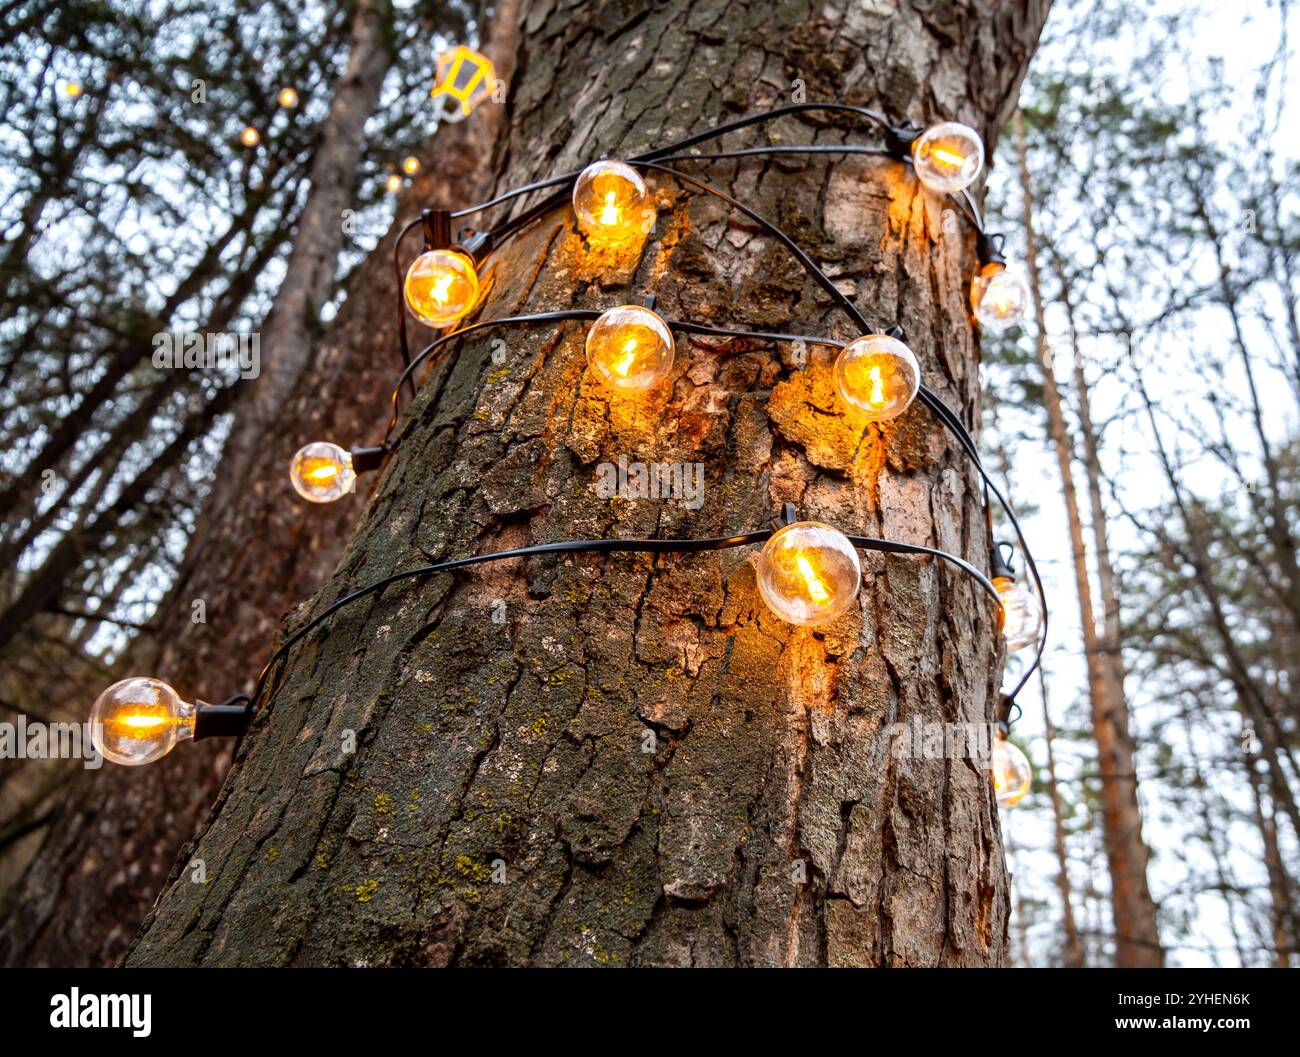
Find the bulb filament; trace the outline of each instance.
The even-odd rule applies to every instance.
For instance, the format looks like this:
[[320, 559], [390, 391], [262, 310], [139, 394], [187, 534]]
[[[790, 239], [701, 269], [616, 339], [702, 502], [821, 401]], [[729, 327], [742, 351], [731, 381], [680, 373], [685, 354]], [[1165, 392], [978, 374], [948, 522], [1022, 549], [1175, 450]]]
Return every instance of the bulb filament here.
[[810, 597], [818, 603], [824, 603], [830, 600], [830, 595], [821, 579], [817, 575], [807, 557], [800, 554], [796, 559], [796, 564], [806, 583]]
[[954, 168], [960, 168], [964, 163], [964, 158], [960, 155], [942, 148], [936, 148], [933, 152], [933, 157], [939, 161]]

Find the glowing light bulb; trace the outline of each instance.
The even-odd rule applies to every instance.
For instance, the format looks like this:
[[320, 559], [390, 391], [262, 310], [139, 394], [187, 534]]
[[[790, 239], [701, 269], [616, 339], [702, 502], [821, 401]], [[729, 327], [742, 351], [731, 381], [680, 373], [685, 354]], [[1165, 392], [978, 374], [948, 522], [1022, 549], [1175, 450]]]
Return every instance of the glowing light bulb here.
[[356, 478], [351, 453], [331, 442], [314, 442], [303, 447], [295, 455], [290, 466], [290, 479], [294, 488], [302, 498], [315, 503], [333, 502], [351, 491]]
[[403, 183], [402, 178], [396, 174], [388, 176], [387, 184], [388, 190], [395, 193], [401, 190]]
[[795, 522], [778, 530], [764, 545], [757, 562], [757, 583], [763, 599], [778, 617], [790, 623], [803, 626], [828, 624], [848, 610], [858, 595], [861, 582], [861, 566], [856, 550], [845, 534], [821, 522]]
[[892, 419], [903, 413], [915, 399], [920, 385], [920, 369], [915, 357], [907, 346], [897, 339], [881, 334], [859, 337], [846, 345], [836, 360], [834, 371], [837, 387], [842, 399], [855, 414], [869, 421], [882, 421]]
[[971, 294], [972, 307], [976, 318], [984, 327], [995, 330], [1004, 330], [1019, 323], [1023, 318], [1028, 304], [1029, 294], [1025, 283], [1018, 273], [1010, 270], [1000, 263], [991, 263], [984, 266], [972, 281]]
[[136, 677], [117, 682], [104, 691], [95, 701], [90, 714], [91, 739], [97, 750], [111, 762], [124, 765], [139, 765], [153, 762], [165, 755], [179, 742], [193, 738], [197, 705], [182, 701], [170, 685], [154, 678]]
[[480, 286], [475, 266], [467, 255], [457, 250], [438, 249], [425, 251], [414, 260], [406, 273], [404, 289], [407, 308], [417, 320], [434, 327], [446, 327], [454, 324], [474, 308], [479, 298]]
[[409, 175], [414, 175], [420, 170], [421, 164], [418, 158], [412, 156], [408, 156], [402, 161], [402, 170]]
[[575, 183], [572, 199], [580, 230], [593, 245], [600, 247], [614, 247], [630, 243], [648, 230], [647, 219], [652, 216], [649, 191], [639, 173], [624, 162], [606, 160], [591, 164], [582, 171]]
[[994, 577], [993, 584], [1002, 599], [1002, 633], [1006, 640], [1008, 650], [1016, 651], [1036, 643], [1042, 627], [1042, 611], [1036, 594], [1009, 577]]
[[242, 131], [240, 138], [241, 142], [245, 147], [252, 148], [257, 146], [260, 142], [260, 134], [257, 129], [249, 126]]
[[1022, 750], [999, 733], [992, 748], [991, 769], [996, 801], [1000, 806], [1008, 808], [1016, 805], [1028, 792], [1032, 784], [1032, 766]]
[[64, 90], [69, 97], [74, 99], [79, 97], [83, 92], [82, 86], [76, 82], [70, 81], [65, 83]]
[[654, 386], [668, 374], [674, 361], [675, 347], [671, 332], [664, 320], [649, 308], [627, 305], [607, 310], [594, 322], [588, 332], [585, 345], [588, 362], [591, 368], [605, 383], [622, 390], [640, 390]]
[[978, 176], [984, 164], [984, 146], [979, 135], [968, 126], [955, 122], [945, 122], [926, 129], [912, 144], [912, 154], [914, 167], [918, 177], [926, 187], [939, 192], [958, 192], [970, 185]]
[[288, 109], [292, 109], [297, 107], [299, 103], [299, 96], [296, 90], [292, 87], [285, 87], [280, 92], [278, 97], [279, 105], [284, 108]]

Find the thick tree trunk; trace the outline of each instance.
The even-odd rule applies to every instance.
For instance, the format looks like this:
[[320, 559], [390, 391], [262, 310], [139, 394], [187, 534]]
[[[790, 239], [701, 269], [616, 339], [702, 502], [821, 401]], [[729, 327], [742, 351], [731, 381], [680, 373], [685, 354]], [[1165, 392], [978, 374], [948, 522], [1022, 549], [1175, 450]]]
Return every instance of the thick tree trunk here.
[[[354, 276], [347, 299], [323, 339], [314, 337], [304, 374], [312, 380], [278, 407], [274, 429], [264, 434], [243, 488], [225, 491], [230, 510], [213, 512], [191, 548], [182, 575], [156, 617], [154, 631], [132, 646], [132, 672], [158, 672], [188, 695], [218, 700], [244, 686], [286, 611], [329, 578], [374, 478], [361, 478], [356, 495], [324, 509], [301, 502], [288, 486], [287, 470], [293, 451], [311, 439], [335, 438], [342, 443], [371, 443], [387, 413], [393, 375], [400, 367], [390, 297], [370, 295], [392, 284], [392, 238], [421, 205], [452, 205], [486, 188], [502, 107], [490, 105], [467, 122], [442, 128], [432, 144], [447, 163], [425, 166], [403, 202], [397, 221]], [[229, 744], [206, 740], [144, 769], [105, 767], [76, 776], [50, 824], [49, 833], [9, 903], [11, 912], [0, 933], [0, 965], [108, 965], [117, 960], [160, 890], [182, 846], [193, 836], [215, 799], [229, 765]], [[486, 48], [503, 80], [511, 75], [518, 0], [504, 0], [496, 6], [502, 18]], [[316, 277], [333, 269], [304, 247]], [[192, 600], [205, 602], [206, 623], [193, 623]], [[375, 89], [383, 71], [368, 69], [365, 82]], [[340, 224], [342, 206], [334, 202], [327, 213]], [[364, 121], [353, 98], [348, 119]], [[346, 74], [341, 88], [358, 88]], [[350, 188], [350, 175], [332, 177]]]
[[[988, 773], [970, 760], [894, 758], [889, 725], [910, 720], [987, 722], [993, 707], [994, 614], [968, 580], [925, 560], [868, 557], [862, 603], [829, 629], [791, 629], [765, 610], [742, 552], [689, 557], [592, 556], [512, 562], [402, 586], [344, 612], [293, 651], [275, 680], [198, 846], [208, 884], [179, 868], [128, 956], [128, 964], [1002, 964], [1006, 953], [1007, 885]], [[533, 542], [592, 536], [704, 536], [763, 526], [784, 501], [846, 529], [944, 547], [983, 564], [989, 543], [968, 465], [919, 406], [892, 427], [862, 437], [837, 413], [825, 356], [801, 367], [768, 346], [681, 344], [672, 386], [638, 400], [612, 400], [584, 374], [583, 327], [550, 324], [471, 337], [425, 379], [393, 457], [333, 581], [292, 619], [293, 627], [348, 590], [414, 564]], [[717, 0], [628, 11], [618, 3], [528, 7], [499, 186], [662, 143], [749, 109], [783, 104], [797, 79], [812, 99], [839, 97], [926, 120], [954, 116], [993, 136], [1010, 109], [1046, 12], [1041, 1], [921, 12], [906, 4], [825, 14], [796, 3], [765, 10]], [[894, 161], [825, 162], [712, 164], [709, 178], [792, 230], [874, 319], [903, 323], [928, 383], [971, 420], [978, 400], [977, 357], [965, 302], [973, 239], [943, 232], [943, 206]], [[664, 314], [710, 322], [850, 334], [784, 250], [735, 213], [665, 177], [656, 177], [658, 229], [640, 260], [612, 262], [586, 252], [567, 209], [559, 209], [493, 255], [481, 318], [564, 307], [605, 307], [656, 293]], [[708, 489], [698, 512], [671, 500], [603, 500], [595, 492], [597, 463], [628, 460], [703, 464]], [[843, 125], [785, 121], [771, 130], [787, 140], [844, 141]], [[357, 294], [387, 305], [395, 292], [388, 277]], [[765, 141], [752, 129], [733, 145]]]
[[1126, 701], [1115, 663], [1119, 653], [1104, 654], [1099, 637], [1074, 473], [1072, 443], [1051, 361], [1039, 275], [1033, 220], [1032, 190], [1027, 162], [1022, 118], [1017, 110], [1015, 123], [1027, 248], [1026, 263], [1034, 305], [1050, 437], [1055, 448], [1072, 549], [1074, 570], [1088, 675], [1094, 739], [1097, 745], [1101, 787], [1103, 831], [1110, 875], [1117, 967], [1153, 967], [1163, 965], [1164, 953], [1159, 941], [1156, 907], [1149, 890], [1147, 876], [1149, 852], [1142, 836], [1133, 746]]

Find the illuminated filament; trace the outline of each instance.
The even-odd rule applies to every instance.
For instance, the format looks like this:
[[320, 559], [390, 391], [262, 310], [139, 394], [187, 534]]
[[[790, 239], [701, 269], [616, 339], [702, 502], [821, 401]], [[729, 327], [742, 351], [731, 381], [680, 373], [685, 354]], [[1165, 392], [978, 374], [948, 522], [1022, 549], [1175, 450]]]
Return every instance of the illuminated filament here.
[[611, 189], [606, 195], [600, 215], [600, 223], [609, 226], [617, 226], [621, 221], [621, 212], [617, 204], [617, 193]]
[[621, 350], [622, 358], [612, 368], [621, 376], [626, 377], [635, 361], [636, 355], [636, 338], [634, 337], [628, 340]]
[[936, 148], [933, 152], [933, 157], [937, 160], [945, 164], [955, 168], [959, 168], [963, 165], [965, 161], [964, 157], [955, 153], [942, 148]]
[[813, 600], [819, 603], [826, 603], [831, 597], [825, 585], [817, 574], [806, 556], [800, 555], [796, 559], [796, 564], [806, 583], [809, 595]]

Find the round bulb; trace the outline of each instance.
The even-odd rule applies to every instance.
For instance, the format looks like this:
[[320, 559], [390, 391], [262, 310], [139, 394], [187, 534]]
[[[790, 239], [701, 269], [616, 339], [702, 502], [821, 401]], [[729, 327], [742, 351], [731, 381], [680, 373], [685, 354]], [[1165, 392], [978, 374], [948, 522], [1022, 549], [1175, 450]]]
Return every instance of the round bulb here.
[[1007, 577], [997, 577], [992, 581], [1002, 600], [1002, 632], [1006, 640], [1008, 651], [1020, 650], [1037, 642], [1042, 627], [1042, 613], [1037, 596], [1026, 587]]
[[757, 562], [757, 583], [764, 601], [781, 619], [796, 625], [822, 625], [831, 622], [849, 609], [857, 596], [861, 582], [861, 568], [856, 549], [844, 534], [826, 524], [808, 521], [790, 524], [777, 531], [763, 547]]
[[590, 164], [580, 174], [573, 189], [572, 202], [580, 229], [590, 242], [598, 246], [617, 246], [630, 241], [646, 231], [650, 197], [646, 184], [638, 172], [626, 163], [606, 160]]
[[675, 347], [670, 329], [660, 316], [648, 308], [627, 305], [607, 310], [594, 322], [588, 332], [585, 345], [588, 362], [592, 370], [606, 383], [618, 389], [639, 390], [654, 386], [668, 374], [674, 361]]
[[387, 179], [387, 186], [390, 192], [398, 192], [402, 187], [402, 178], [394, 173]]
[[291, 87], [286, 87], [281, 90], [278, 97], [280, 106], [288, 109], [297, 108], [299, 101], [299, 96], [295, 89]]
[[356, 477], [350, 452], [331, 442], [314, 442], [303, 447], [295, 455], [291, 463], [290, 477], [293, 487], [302, 498], [315, 503], [326, 503], [335, 501], [352, 490]]
[[423, 251], [412, 263], [406, 274], [404, 286], [406, 304], [413, 317], [432, 327], [445, 327], [453, 325], [473, 309], [479, 297], [479, 281], [474, 264], [464, 253], [449, 248]]
[[420, 163], [419, 159], [413, 156], [407, 156], [402, 163], [402, 167], [405, 172], [410, 175], [416, 174], [420, 168]]
[[992, 748], [991, 768], [996, 801], [1002, 807], [1013, 807], [1028, 793], [1032, 783], [1032, 768], [1028, 759], [1021, 749], [999, 734]]
[[181, 700], [170, 685], [154, 678], [136, 677], [117, 682], [104, 691], [95, 701], [90, 714], [92, 743], [106, 759], [121, 765], [139, 765], [153, 762], [165, 755], [179, 742], [193, 738], [196, 706]]
[[251, 148], [257, 146], [260, 141], [260, 134], [257, 129], [250, 126], [244, 129], [240, 138], [244, 146]]
[[978, 273], [972, 283], [971, 294], [972, 306], [976, 318], [983, 327], [1000, 331], [1018, 324], [1023, 319], [1028, 304], [1029, 296], [1025, 282], [1017, 272], [1009, 270], [1002, 264], [988, 264]]
[[881, 334], [859, 337], [846, 345], [836, 360], [834, 370], [837, 387], [844, 402], [854, 411], [869, 421], [885, 421], [901, 415], [915, 399], [920, 385], [920, 370], [916, 358], [908, 347], [897, 339]]
[[65, 93], [71, 98], [76, 98], [80, 96], [83, 90], [81, 84], [74, 82], [67, 82], [65, 85]]
[[980, 136], [968, 126], [955, 122], [945, 122], [926, 129], [913, 143], [912, 152], [914, 167], [918, 177], [926, 187], [939, 192], [958, 192], [969, 186], [978, 176], [984, 164], [984, 147]]

